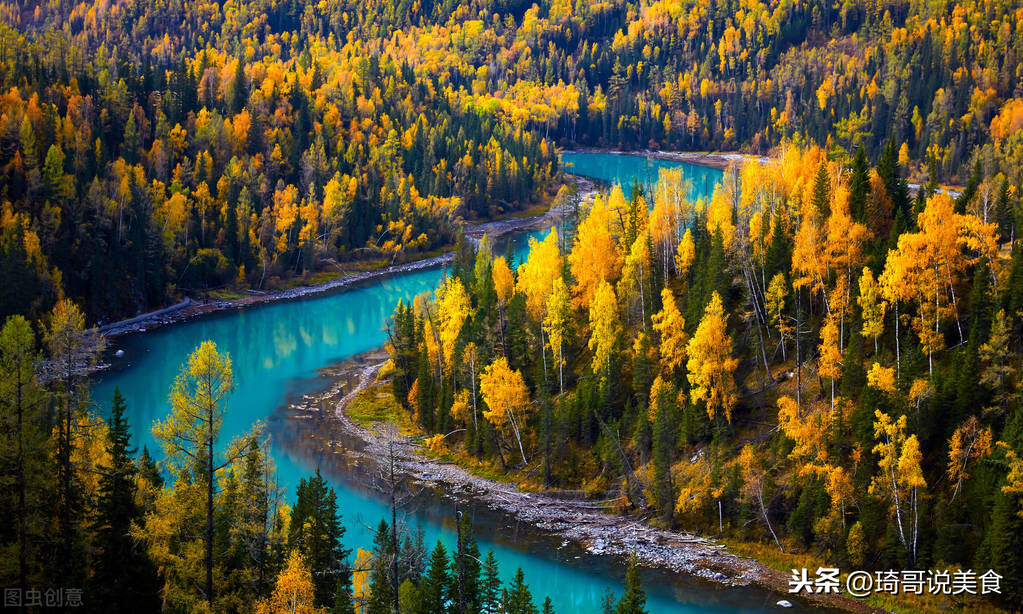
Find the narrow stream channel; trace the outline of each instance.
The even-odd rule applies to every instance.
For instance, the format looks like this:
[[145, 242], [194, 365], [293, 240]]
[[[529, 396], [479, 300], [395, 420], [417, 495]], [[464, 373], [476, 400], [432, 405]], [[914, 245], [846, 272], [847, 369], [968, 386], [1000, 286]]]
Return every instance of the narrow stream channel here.
[[[236, 384], [222, 425], [225, 439], [244, 433], [258, 420], [266, 421], [288, 400], [323, 389], [326, 383], [316, 370], [381, 346], [385, 340], [384, 326], [399, 298], [406, 301], [435, 287], [443, 274], [440, 268], [395, 275], [337, 293], [219, 313], [150, 331], [122, 336], [111, 341], [112, 350], [123, 349], [125, 354], [96, 379], [92, 398], [106, 411], [116, 386], [126, 398], [135, 445], [148, 448], [157, 459], [163, 456], [149, 429], [154, 419], [163, 418], [169, 410], [168, 395], [179, 366], [201, 341], [211, 339], [232, 357]], [[623, 562], [613, 557], [596, 556], [467, 501], [482, 552], [493, 549], [505, 581], [521, 566], [538, 605], [549, 595], [558, 614], [596, 613], [607, 589], [620, 596], [624, 577]], [[275, 443], [273, 452], [281, 483], [292, 501], [297, 482], [320, 466], [336, 490], [346, 526], [345, 546], [371, 548], [371, 529], [390, 513], [380, 493], [368, 488], [358, 474], [361, 469], [310, 453], [298, 456]], [[777, 609], [774, 603], [783, 596], [757, 588], [728, 588], [694, 578], [645, 569], [643, 576], [650, 613], [713, 611], [765, 611]], [[564, 154], [569, 171], [607, 182], [618, 181], [628, 188], [636, 177], [641, 184], [653, 184], [659, 168], [681, 167], [691, 185], [691, 198], [708, 198], [722, 172], [680, 163], [617, 154]], [[404, 509], [409, 523], [422, 525], [428, 549], [439, 539], [454, 544], [453, 503], [439, 493], [426, 492]], [[525, 256], [526, 236], [514, 238], [516, 262]]]

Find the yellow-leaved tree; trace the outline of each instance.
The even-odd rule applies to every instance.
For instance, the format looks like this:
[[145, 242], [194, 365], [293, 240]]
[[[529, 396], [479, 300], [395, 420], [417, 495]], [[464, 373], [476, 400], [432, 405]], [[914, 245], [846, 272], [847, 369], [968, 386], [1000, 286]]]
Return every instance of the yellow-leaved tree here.
[[[233, 373], [230, 356], [219, 352], [214, 341], [204, 341], [189, 357], [175, 381], [170, 398], [172, 411], [165, 420], [157, 422], [153, 428], [154, 435], [164, 448], [167, 467], [176, 478], [175, 489], [165, 491], [165, 501], [158, 508], [191, 508], [198, 505], [202, 511], [202, 530], [188, 530], [191, 535], [201, 534], [201, 545], [195, 538], [182, 540], [179, 532], [185, 528], [179, 526], [164, 530], [168, 514], [149, 514], [146, 522], [151, 550], [167, 556], [155, 556], [157, 565], [175, 565], [192, 570], [200, 565], [181, 565], [182, 560], [195, 556], [189, 563], [197, 563], [198, 553], [203, 551], [205, 578], [203, 593], [210, 607], [214, 608], [214, 570], [219, 562], [215, 558], [215, 537], [216, 495], [223, 470], [242, 457], [262, 428], [258, 425], [247, 435], [236, 438], [223, 451], [220, 439], [224, 413], [228, 397], [233, 389]], [[199, 577], [178, 577], [174, 573], [169, 578], [164, 592], [187, 601]]]
[[268, 597], [257, 602], [255, 609], [256, 614], [314, 614], [324, 611], [314, 606], [314, 587], [311, 572], [301, 554], [296, 550], [292, 551], [285, 567], [279, 574], [272, 594]]
[[541, 243], [531, 238], [528, 260], [520, 265], [518, 271], [517, 290], [525, 296], [527, 311], [536, 322], [540, 323], [541, 349], [545, 383], [547, 378], [547, 370], [545, 332], [542, 325], [545, 319], [548, 301], [555, 279], [562, 277], [562, 260], [556, 230], [552, 228], [547, 237]]
[[515, 278], [504, 256], [497, 256], [493, 261], [491, 273], [497, 297], [497, 301], [499, 320], [499, 326], [503, 348], [504, 344], [505, 313], [508, 303], [513, 295], [515, 290]]
[[560, 394], [564, 394], [564, 346], [571, 314], [570, 295], [568, 288], [561, 276], [554, 279], [553, 287], [548, 301], [544, 323], [544, 328], [547, 334], [548, 345], [551, 349], [555, 365], [558, 369]]
[[573, 290], [578, 306], [584, 308], [591, 304], [601, 282], [612, 282], [616, 280], [622, 265], [622, 259], [615, 239], [612, 233], [612, 218], [608, 206], [602, 197], [596, 196], [588, 214], [578, 226], [572, 250], [568, 257], [571, 272], [576, 282]]
[[1004, 449], [1006, 456], [1006, 461], [1009, 467], [1009, 472], [1006, 478], [1006, 483], [1002, 488], [1002, 492], [1018, 497], [1019, 506], [1018, 515], [1023, 518], [1023, 460], [1007, 443], [999, 441], [998, 446]]
[[695, 258], [695, 243], [690, 229], [688, 227], [680, 240], [675, 256], [675, 262], [676, 268], [680, 277], [684, 277], [688, 272]]
[[353, 601], [357, 604], [368, 602], [371, 594], [371, 585], [370, 578], [374, 560], [373, 552], [358, 548], [355, 560], [352, 567], [353, 589], [352, 593]]
[[444, 368], [449, 374], [453, 374], [453, 367], [455, 346], [471, 307], [469, 298], [462, 283], [460, 278], [453, 277], [445, 280], [438, 290], [437, 303], [437, 317]]
[[875, 361], [871, 366], [867, 373], [867, 379], [868, 385], [876, 389], [889, 394], [893, 394], [897, 391], [895, 370], [889, 367], [884, 367]]
[[870, 268], [864, 266], [859, 281], [859, 294], [857, 300], [862, 312], [862, 326], [861, 333], [863, 337], [873, 340], [875, 353], [876, 356], [878, 349], [878, 338], [884, 333], [884, 319], [887, 306], [881, 295], [881, 289], [874, 277]]
[[[985, 224], [978, 216], [955, 213], [953, 202], [947, 194], [939, 193], [928, 199], [925, 209], [918, 217], [919, 232], [900, 234], [896, 250], [889, 251], [881, 278], [884, 295], [890, 300], [913, 300], [917, 306], [917, 314], [912, 323], [929, 361], [929, 371], [933, 372], [933, 354], [946, 346], [942, 323], [950, 318], [954, 319], [961, 344], [965, 339], [959, 319], [959, 311], [956, 287], [969, 267], [983, 257], [995, 264], [997, 251], [996, 224]], [[899, 312], [896, 303], [896, 321]]]
[[780, 551], [785, 552], [774, 531], [769, 519], [763, 497], [766, 479], [766, 473], [756, 452], [751, 444], [746, 444], [740, 453], [738, 461], [743, 480], [741, 491], [744, 501], [758, 504], [762, 519], [769, 530]]
[[500, 357], [485, 369], [480, 376], [480, 391], [487, 408], [484, 412], [484, 417], [492, 423], [498, 431], [510, 430], [517, 442], [524, 465], [528, 464], [524, 452], [521, 436], [520, 421], [524, 420], [530, 404], [530, 395], [520, 372], [512, 369], [504, 357]]
[[[915, 562], [916, 556], [916, 546], [918, 530], [918, 491], [926, 486], [920, 463], [922, 458], [917, 437], [913, 435], [905, 436], [907, 420], [905, 414], [894, 420], [880, 410], [875, 410], [874, 435], [877, 442], [872, 451], [878, 455], [878, 475], [875, 475], [869, 488], [870, 493], [884, 495], [890, 502], [894, 513], [900, 541]], [[903, 510], [905, 505], [909, 506], [913, 517], [912, 532], [908, 540], [904, 529]]]
[[547, 300], [553, 286], [554, 279], [561, 276], [561, 257], [556, 230], [552, 228], [547, 237], [542, 241], [538, 241], [534, 238], [530, 238], [528, 259], [518, 267], [516, 290], [525, 296], [527, 312], [538, 322], [542, 322], [546, 308]]
[[734, 378], [734, 373], [739, 361], [732, 357], [732, 343], [727, 331], [726, 320], [720, 295], [714, 292], [699, 325], [687, 347], [688, 360], [687, 365], [687, 376], [692, 388], [692, 397], [694, 401], [704, 400], [708, 414], [712, 420], [717, 411], [723, 411], [726, 418], [730, 423], [732, 410], [737, 400], [737, 390]]
[[611, 360], [617, 347], [621, 329], [621, 324], [618, 313], [617, 300], [613, 289], [609, 283], [601, 280], [589, 309], [589, 319], [591, 332], [589, 347], [593, 353], [592, 362], [592, 371], [601, 378], [610, 376]]
[[831, 409], [834, 410], [835, 404], [835, 381], [841, 376], [842, 366], [842, 355], [839, 345], [839, 326], [835, 321], [835, 317], [829, 316], [821, 330], [821, 342], [819, 346], [819, 375], [830, 379]]
[[967, 470], [969, 462], [974, 459], [991, 454], [992, 448], [992, 432], [990, 426], [982, 427], [976, 416], [970, 416], [957, 428], [949, 442], [949, 461], [947, 467], [947, 474], [950, 482], [954, 483], [951, 501], [954, 501], [964, 480], [969, 477]]
[[660, 337], [659, 347], [662, 370], [666, 375], [685, 365], [687, 344], [689, 340], [685, 328], [685, 320], [678, 308], [673, 293], [667, 287], [661, 291], [662, 309], [652, 316], [653, 327]]
[[770, 280], [765, 296], [765, 302], [770, 322], [778, 330], [783, 362], [787, 359], [785, 341], [786, 337], [792, 329], [792, 325], [788, 323], [784, 310], [788, 287], [784, 274], [779, 272]]

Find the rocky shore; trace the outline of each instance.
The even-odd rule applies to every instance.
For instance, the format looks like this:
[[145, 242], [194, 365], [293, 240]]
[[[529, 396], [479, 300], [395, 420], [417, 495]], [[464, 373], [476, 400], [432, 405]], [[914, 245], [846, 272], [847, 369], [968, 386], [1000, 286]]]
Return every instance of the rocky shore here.
[[[789, 575], [767, 567], [755, 560], [735, 555], [714, 540], [693, 534], [656, 528], [640, 519], [606, 513], [602, 504], [589, 501], [559, 497], [556, 493], [526, 493], [512, 485], [482, 478], [455, 464], [430, 458], [419, 452], [417, 445], [392, 445], [396, 440], [406, 444], [416, 444], [415, 439], [401, 435], [394, 424], [377, 422], [370, 429], [356, 424], [346, 412], [348, 405], [361, 391], [373, 386], [383, 363], [367, 364], [353, 364], [354, 373], [349, 373], [348, 382], [355, 375], [357, 382], [336, 402], [335, 411], [340, 433], [363, 442], [358, 451], [346, 450], [345, 454], [353, 454], [385, 467], [393, 452], [396, 470], [419, 484], [438, 487], [448, 496], [472, 498], [495, 510], [561, 538], [578, 543], [593, 555], [636, 556], [641, 565], [699, 577], [730, 586], [760, 585], [780, 593], [779, 600], [797, 600], [787, 594]], [[840, 595], [808, 595], [800, 597], [818, 605], [862, 613], [879, 611], [862, 602]]]

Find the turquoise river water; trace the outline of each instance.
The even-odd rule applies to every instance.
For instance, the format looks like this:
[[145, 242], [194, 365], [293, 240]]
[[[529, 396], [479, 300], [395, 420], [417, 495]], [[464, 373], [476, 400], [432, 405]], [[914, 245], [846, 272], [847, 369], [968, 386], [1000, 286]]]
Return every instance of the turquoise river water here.
[[[204, 340], [211, 339], [232, 357], [236, 387], [227, 407], [223, 429], [224, 440], [246, 432], [257, 420], [269, 421], [293, 398], [322, 389], [327, 383], [316, 370], [384, 345], [384, 326], [396, 303], [433, 289], [441, 278], [441, 268], [388, 276], [342, 292], [224, 312], [149, 331], [114, 338], [111, 350], [124, 349], [124, 357], [111, 359], [115, 366], [96, 378], [92, 396], [102, 409], [108, 409], [115, 385], [126, 398], [135, 444], [160, 458], [162, 454], [150, 431], [153, 421], [168, 414], [168, 392], [184, 358]], [[549, 595], [558, 614], [596, 613], [606, 590], [621, 595], [624, 575], [623, 562], [613, 557], [596, 556], [469, 502], [482, 552], [493, 549], [506, 581], [520, 566], [538, 604]], [[390, 513], [383, 495], [318, 453], [285, 446], [275, 437], [273, 451], [281, 484], [292, 502], [297, 482], [320, 466], [336, 490], [346, 529], [346, 546], [371, 548], [371, 529]], [[644, 569], [643, 576], [650, 613], [773, 610], [779, 595], [755, 588], [726, 588], [697, 579]], [[707, 198], [722, 175], [718, 170], [628, 155], [576, 153], [562, 155], [567, 171], [629, 188], [636, 179], [645, 186], [655, 182], [659, 168], [681, 167], [691, 184], [690, 198]], [[423, 528], [428, 549], [439, 539], [449, 546], [454, 542], [453, 503], [445, 497], [428, 492], [402, 510], [408, 521]], [[526, 235], [514, 239], [516, 262], [525, 256]]]

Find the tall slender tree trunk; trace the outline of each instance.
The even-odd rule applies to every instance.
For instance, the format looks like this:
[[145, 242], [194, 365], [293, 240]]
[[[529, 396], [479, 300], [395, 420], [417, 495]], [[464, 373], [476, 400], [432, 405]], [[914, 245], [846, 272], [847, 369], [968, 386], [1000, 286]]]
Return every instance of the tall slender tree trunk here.
[[16, 393], [18, 445], [17, 460], [18, 507], [19, 559], [19, 587], [23, 596], [27, 588], [27, 525], [26, 492], [24, 465], [25, 461], [23, 435], [23, 398], [22, 383], [19, 370]]
[[895, 305], [895, 329], [896, 351], [897, 360], [896, 381], [900, 381], [901, 371], [901, 350], [899, 325], [899, 302], [896, 298]]
[[391, 541], [392, 553], [391, 560], [392, 590], [393, 612], [398, 613], [399, 609], [398, 562], [398, 550], [396, 516], [396, 487], [394, 467], [394, 441], [392, 440], [390, 446], [389, 462], [390, 500], [392, 520], [391, 525]]
[[215, 475], [213, 457], [213, 408], [209, 409], [209, 433], [207, 439], [207, 491], [206, 514], [205, 543], [206, 587], [207, 600], [212, 610], [214, 600], [213, 577], [213, 543], [214, 521], [214, 481]]
[[802, 361], [799, 336], [801, 323], [802, 311], [800, 299], [800, 292], [796, 291], [796, 327], [794, 332], [796, 359], [796, 378], [797, 416], [801, 418], [801, 381]]
[[762, 489], [758, 490], [757, 497], [763, 518], [774, 540], [782, 553], [784, 553], [784, 550], [777, 537], [769, 520], [763, 500], [762, 495]]
[[546, 343], [543, 330], [542, 317], [541, 319], [540, 332], [542, 357], [544, 376], [544, 386], [545, 392], [547, 389], [547, 380], [548, 376], [547, 373], [546, 350]]
[[464, 583], [464, 559], [462, 527], [462, 511], [456, 506], [455, 518], [456, 522], [457, 545], [456, 558], [456, 566], [458, 601], [457, 605], [459, 614], [465, 614], [466, 610]]
[[394, 478], [394, 440], [392, 439], [389, 448], [391, 493], [391, 599], [395, 614], [397, 614], [398, 610], [398, 502], [395, 494], [398, 488]]
[[70, 351], [64, 385], [65, 395], [64, 412], [62, 423], [63, 436], [60, 445], [61, 485], [63, 502], [61, 513], [62, 544], [65, 570], [69, 573], [72, 569], [72, 526], [71, 516], [72, 494], [71, 464], [72, 446], [71, 435], [73, 410], [72, 405], [72, 371], [73, 367]]

